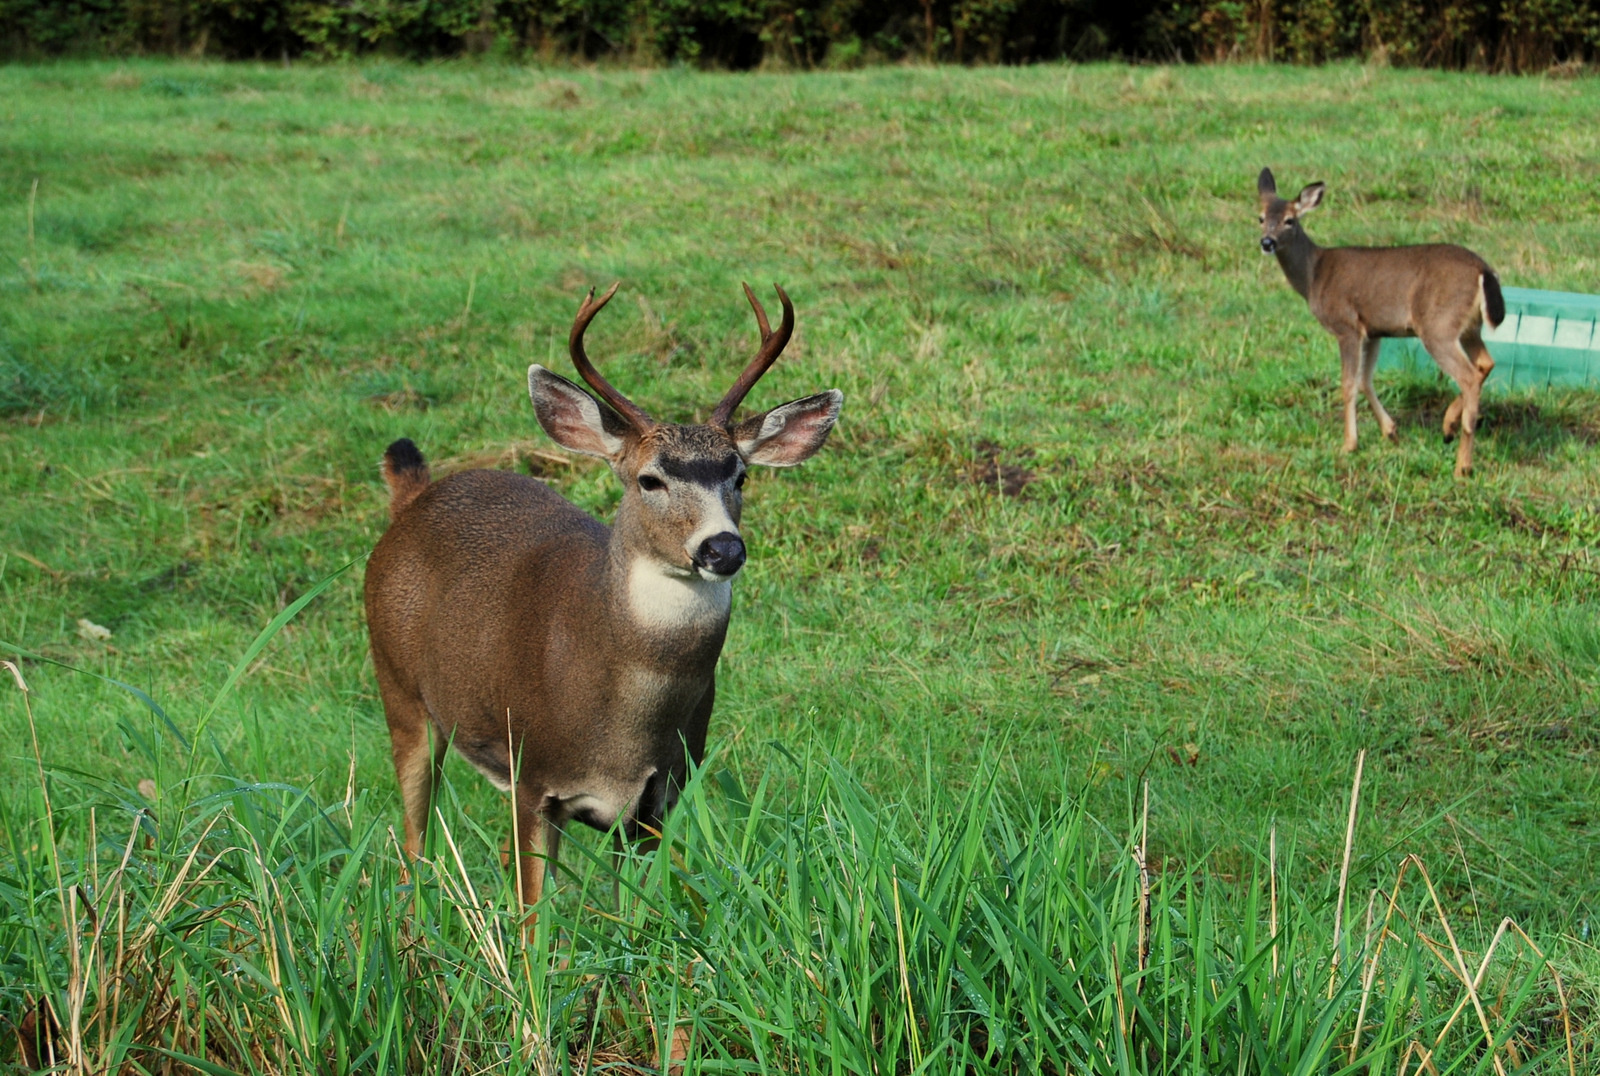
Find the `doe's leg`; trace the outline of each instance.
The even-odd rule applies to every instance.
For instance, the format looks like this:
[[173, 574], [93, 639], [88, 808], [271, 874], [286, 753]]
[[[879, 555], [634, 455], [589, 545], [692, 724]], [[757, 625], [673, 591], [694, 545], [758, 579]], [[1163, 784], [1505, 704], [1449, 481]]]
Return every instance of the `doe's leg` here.
[[1381, 404], [1376, 394], [1373, 379], [1379, 355], [1381, 340], [1363, 336], [1361, 344], [1360, 371], [1360, 386], [1379, 423], [1382, 435], [1392, 442], [1397, 441], [1397, 425], [1390, 415]]
[[1464, 477], [1471, 473], [1476, 424], [1479, 412], [1479, 399], [1482, 382], [1487, 375], [1481, 368], [1469, 359], [1459, 340], [1452, 338], [1423, 339], [1424, 345], [1441, 369], [1456, 382], [1460, 391], [1460, 397], [1446, 414], [1446, 424], [1448, 429], [1453, 413], [1459, 420], [1460, 438], [1457, 447], [1457, 456], [1454, 474], [1458, 477]]
[[1479, 382], [1480, 390], [1495, 367], [1495, 363], [1484, 341], [1478, 332], [1470, 332], [1463, 337], [1461, 342], [1479, 373]]
[[1338, 335], [1342, 370], [1341, 382], [1345, 433], [1343, 451], [1349, 453], [1356, 451], [1358, 441], [1356, 411], [1357, 396], [1360, 380], [1360, 367], [1363, 336], [1354, 332]]
[[[1481, 388], [1494, 368], [1495, 364], [1480, 335], [1475, 332], [1470, 332], [1462, 337], [1461, 342], [1478, 374], [1478, 383], [1481, 398]], [[1465, 402], [1464, 395], [1454, 400], [1446, 411], [1443, 422], [1443, 432], [1447, 442], [1454, 438], [1458, 429], [1459, 418]]]
[[1457, 434], [1459, 427], [1459, 419], [1464, 403], [1463, 395], [1458, 395], [1448, 406], [1443, 417], [1443, 436], [1446, 443], [1453, 441]]

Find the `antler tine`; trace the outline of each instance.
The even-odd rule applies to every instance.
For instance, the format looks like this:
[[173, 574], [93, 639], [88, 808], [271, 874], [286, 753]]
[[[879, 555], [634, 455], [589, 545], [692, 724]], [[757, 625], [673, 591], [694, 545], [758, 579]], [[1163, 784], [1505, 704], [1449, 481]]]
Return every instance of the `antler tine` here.
[[620, 281], [613, 284], [597, 302], [592, 287], [581, 304], [569, 335], [569, 352], [575, 367], [585, 382], [592, 388], [622, 417], [642, 432], [654, 424], [648, 414], [629, 400], [603, 378], [586, 355], [583, 338], [590, 321], [612, 298], [620, 286]]
[[[742, 287], [755, 314], [762, 339], [762, 344], [766, 343], [771, 334], [770, 326], [763, 307], [747, 282], [742, 282]], [[779, 288], [780, 296], [782, 293]]]
[[711, 425], [727, 427], [733, 414], [749, 391], [781, 354], [792, 336], [794, 325], [794, 311], [790, 299], [780, 286], [773, 284], [782, 304], [783, 316], [777, 331], [772, 331], [763, 308], [748, 284], [744, 284], [744, 289], [755, 314], [762, 339], [757, 353], [713, 412], [710, 421]]

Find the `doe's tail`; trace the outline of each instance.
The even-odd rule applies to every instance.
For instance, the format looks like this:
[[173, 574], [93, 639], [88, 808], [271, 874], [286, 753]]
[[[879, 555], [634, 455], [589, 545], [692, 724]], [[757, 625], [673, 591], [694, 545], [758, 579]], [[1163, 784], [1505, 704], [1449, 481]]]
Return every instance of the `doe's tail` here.
[[1491, 269], [1485, 267], [1480, 274], [1480, 305], [1486, 322], [1492, 328], [1498, 327], [1505, 319], [1506, 309], [1499, 279], [1496, 273]]
[[391, 520], [397, 519], [415, 498], [429, 485], [430, 479], [429, 469], [424, 458], [414, 442], [407, 438], [402, 438], [393, 442], [386, 450], [381, 466], [381, 473], [391, 493], [390, 510]]

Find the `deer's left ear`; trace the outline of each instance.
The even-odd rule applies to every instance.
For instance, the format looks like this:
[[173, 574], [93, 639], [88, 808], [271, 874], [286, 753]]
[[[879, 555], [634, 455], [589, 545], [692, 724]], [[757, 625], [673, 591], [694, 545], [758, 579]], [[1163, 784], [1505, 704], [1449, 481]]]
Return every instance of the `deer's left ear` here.
[[1296, 199], [1297, 212], [1302, 213], [1307, 212], [1317, 207], [1321, 202], [1326, 190], [1326, 185], [1322, 182], [1317, 182], [1304, 187]]
[[836, 389], [781, 405], [763, 414], [751, 417], [739, 423], [731, 432], [739, 453], [748, 464], [776, 467], [790, 467], [802, 463], [821, 448], [836, 421], [843, 403], [843, 393]]

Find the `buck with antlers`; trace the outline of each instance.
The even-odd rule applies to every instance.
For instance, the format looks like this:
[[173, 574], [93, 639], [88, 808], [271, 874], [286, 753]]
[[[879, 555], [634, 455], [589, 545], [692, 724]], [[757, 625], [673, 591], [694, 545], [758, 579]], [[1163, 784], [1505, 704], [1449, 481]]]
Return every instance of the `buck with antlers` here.
[[1378, 400], [1372, 382], [1381, 338], [1417, 336], [1443, 372], [1457, 383], [1461, 393], [1444, 414], [1443, 429], [1447, 442], [1461, 431], [1454, 474], [1464, 476], [1470, 473], [1481, 388], [1495, 365], [1481, 336], [1481, 325], [1499, 326], [1506, 310], [1498, 277], [1482, 258], [1459, 245], [1437, 244], [1384, 248], [1319, 248], [1306, 233], [1299, 218], [1319, 205], [1327, 188], [1320, 182], [1305, 187], [1292, 202], [1278, 197], [1272, 171], [1263, 168], [1258, 179], [1262, 252], [1275, 255], [1290, 283], [1308, 303], [1316, 319], [1338, 339], [1341, 357], [1346, 453], [1357, 448], [1356, 397], [1358, 389], [1366, 397], [1386, 438], [1396, 439], [1396, 424]]
[[535, 479], [496, 470], [463, 471], [430, 484], [427, 466], [412, 441], [402, 439], [389, 446], [383, 463], [392, 523], [373, 551], [366, 574], [365, 599], [373, 659], [390, 732], [394, 765], [404, 801], [406, 851], [420, 855], [439, 767], [450, 744], [512, 798], [518, 892], [529, 906], [541, 895], [545, 865], [555, 859], [562, 827], [573, 819], [604, 830], [618, 823], [633, 839], [658, 827], [684, 785], [690, 759], [701, 760], [714, 696], [715, 671], [730, 616], [731, 582], [747, 559], [738, 524], [747, 466], [796, 466], [819, 450], [836, 420], [844, 395], [833, 389], [733, 422], [735, 409], [787, 345], [794, 328], [794, 308], [780, 287], [783, 317], [775, 333], [754, 293], [745, 287], [762, 336], [758, 352], [704, 424], [678, 425], [655, 420], [605, 380], [584, 353], [584, 330], [617, 290], [616, 284], [597, 302], [591, 291], [580, 307], [569, 336], [570, 359], [597, 397], [537, 364], [528, 368], [529, 390], [538, 422], [559, 446], [605, 459], [625, 489], [612, 527], [600, 523]]

